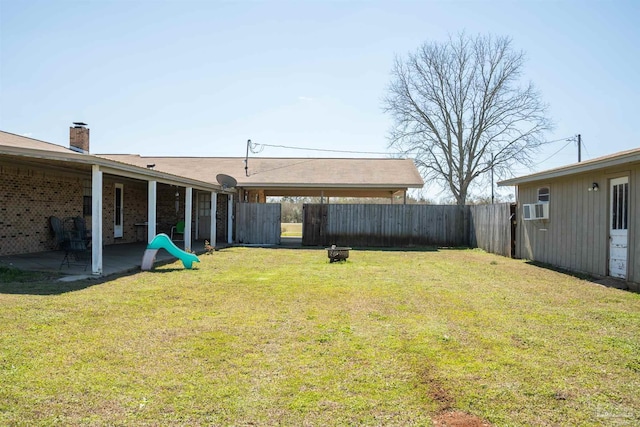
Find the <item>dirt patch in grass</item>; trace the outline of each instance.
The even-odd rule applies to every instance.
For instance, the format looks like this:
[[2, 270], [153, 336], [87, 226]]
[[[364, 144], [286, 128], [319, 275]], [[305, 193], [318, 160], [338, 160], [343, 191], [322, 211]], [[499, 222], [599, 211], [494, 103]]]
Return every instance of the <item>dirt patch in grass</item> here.
[[454, 402], [453, 398], [448, 390], [444, 385], [442, 381], [438, 380], [434, 375], [432, 367], [427, 366], [422, 368], [419, 372], [419, 381], [422, 386], [425, 387], [428, 397], [436, 403], [440, 411], [446, 411], [451, 409]]
[[426, 388], [429, 398], [436, 402], [439, 408], [439, 414], [433, 418], [434, 427], [489, 427], [492, 425], [487, 421], [482, 419], [474, 415], [459, 411], [453, 409], [454, 405], [454, 399], [451, 393], [443, 383], [443, 382], [435, 377], [433, 368], [425, 367], [420, 371], [420, 383]]
[[487, 421], [476, 416], [459, 411], [446, 411], [433, 418], [434, 427], [489, 427], [492, 425]]

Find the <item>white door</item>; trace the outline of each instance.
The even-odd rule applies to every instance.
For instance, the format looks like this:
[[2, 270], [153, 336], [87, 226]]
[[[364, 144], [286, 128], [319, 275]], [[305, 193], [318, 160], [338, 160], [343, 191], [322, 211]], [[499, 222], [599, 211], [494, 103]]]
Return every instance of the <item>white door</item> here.
[[198, 235], [203, 239], [210, 240], [211, 218], [211, 193], [198, 193]]
[[628, 232], [629, 188], [628, 177], [612, 179], [610, 182], [610, 228], [609, 269], [609, 275], [615, 277], [626, 279], [627, 275]]
[[114, 213], [114, 238], [123, 238], [123, 184], [115, 184], [115, 190]]

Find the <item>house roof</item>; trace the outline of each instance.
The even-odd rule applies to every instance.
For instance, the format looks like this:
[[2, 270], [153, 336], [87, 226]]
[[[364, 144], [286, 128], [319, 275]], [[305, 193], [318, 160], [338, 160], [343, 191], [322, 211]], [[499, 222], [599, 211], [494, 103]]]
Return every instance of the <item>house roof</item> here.
[[550, 179], [587, 172], [628, 164], [640, 163], [640, 148], [636, 148], [630, 150], [624, 151], [601, 157], [552, 169], [547, 170], [532, 174], [505, 180], [498, 182], [498, 186], [515, 186], [526, 183]]
[[247, 171], [242, 157], [152, 157], [133, 155], [104, 154], [99, 156], [143, 167], [154, 163], [156, 169], [183, 176], [215, 181], [217, 173], [233, 176], [238, 181], [238, 186], [247, 189], [264, 190], [266, 195], [320, 195], [320, 191], [326, 195], [344, 195], [382, 197], [410, 188], [421, 188], [424, 183], [413, 161], [409, 159], [367, 158], [249, 158]]
[[46, 166], [60, 169], [80, 171], [86, 173], [90, 173], [92, 165], [98, 165], [103, 172], [111, 174], [139, 179], [151, 179], [163, 183], [174, 185], [188, 186], [205, 190], [220, 190], [221, 186], [214, 182], [176, 175], [163, 171], [150, 170], [145, 167], [141, 167], [111, 159], [76, 152], [68, 148], [54, 144], [6, 132], [0, 130], [0, 155], [12, 162], [26, 162], [33, 165], [42, 167]]
[[[287, 195], [316, 196], [384, 197], [409, 188], [421, 188], [424, 183], [413, 161], [409, 159], [373, 158], [249, 158], [247, 174], [243, 157], [150, 157], [131, 154], [108, 154], [98, 155], [78, 153], [66, 147], [6, 132], [0, 130], [0, 155], [11, 156], [36, 164], [54, 164], [60, 167], [89, 171], [92, 165], [99, 165], [104, 172], [144, 179], [152, 178], [160, 182], [189, 186], [201, 189], [219, 190], [221, 186], [215, 181], [218, 174], [230, 175], [238, 181], [238, 186], [248, 190], [263, 190], [267, 196], [283, 196]], [[155, 165], [154, 169], [147, 168], [151, 164]]]
[[51, 143], [27, 137], [6, 132], [0, 130], [0, 146], [27, 149], [47, 151], [62, 153], [75, 153], [68, 148], [67, 148]]

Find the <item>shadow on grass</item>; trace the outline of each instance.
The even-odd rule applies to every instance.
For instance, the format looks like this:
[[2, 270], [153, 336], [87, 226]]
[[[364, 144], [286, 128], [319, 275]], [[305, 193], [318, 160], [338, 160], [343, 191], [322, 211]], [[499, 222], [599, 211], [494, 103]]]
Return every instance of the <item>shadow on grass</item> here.
[[99, 277], [93, 277], [89, 276], [77, 279], [65, 280], [63, 279], [72, 277], [60, 273], [29, 271], [25, 271], [13, 268], [4, 268], [0, 267], [0, 294], [27, 295], [45, 296], [52, 295], [60, 295], [66, 293], [78, 291], [123, 277], [138, 273], [140, 269]]
[[38, 295], [42, 296], [51, 295], [58, 295], [85, 289], [103, 282], [102, 280], [90, 279], [84, 279], [66, 282], [61, 281], [56, 278], [48, 279], [44, 279], [35, 281], [22, 281], [0, 282], [0, 294], [29, 295]]
[[568, 270], [555, 266], [554, 265], [536, 261], [527, 260], [525, 263], [534, 266], [545, 269], [564, 274], [583, 280], [591, 281], [595, 281], [596, 278], [588, 274], [584, 273], [580, 273]]
[[193, 268], [189, 269], [183, 268], [185, 267], [167, 268], [154, 268], [153, 270], [147, 271], [145, 272], [147, 273], [156, 274], [160, 274], [176, 272], [180, 271], [189, 270], [197, 271], [199, 269], [198, 268], [194, 266]]
[[[31, 295], [58, 295], [81, 290], [125, 277], [137, 274], [141, 272], [140, 266], [104, 276], [94, 276], [87, 274], [70, 275], [60, 272], [23, 270], [13, 267], [5, 267], [0, 265], [0, 294]], [[154, 269], [147, 273], [170, 273], [185, 270], [185, 267], [163, 267], [177, 261], [175, 257], [166, 259], [158, 260], [154, 263]], [[192, 270], [198, 270], [197, 264]], [[201, 250], [200, 255], [206, 252]]]
[[[381, 251], [385, 252], [389, 251], [400, 252], [436, 252], [442, 249], [470, 249], [468, 248], [439, 248], [435, 246], [422, 246], [400, 247], [380, 247], [362, 246], [336, 245], [348, 247], [355, 251]], [[235, 245], [239, 247], [256, 247], [281, 250], [327, 250], [332, 245], [320, 246], [304, 246], [276, 245], [264, 246], [256, 245]]]
[[[351, 248], [352, 250], [361, 251], [370, 251], [393, 252], [439, 252], [440, 248], [433, 246], [427, 246], [405, 247], [360, 247], [356, 246]], [[325, 247], [321, 249], [326, 249]]]
[[590, 274], [577, 272], [561, 268], [550, 264], [528, 260], [526, 264], [560, 273], [582, 280], [591, 282], [600, 285], [613, 288], [635, 292], [635, 290], [631, 288], [629, 283], [622, 279], [611, 277], [602, 277], [594, 276]]

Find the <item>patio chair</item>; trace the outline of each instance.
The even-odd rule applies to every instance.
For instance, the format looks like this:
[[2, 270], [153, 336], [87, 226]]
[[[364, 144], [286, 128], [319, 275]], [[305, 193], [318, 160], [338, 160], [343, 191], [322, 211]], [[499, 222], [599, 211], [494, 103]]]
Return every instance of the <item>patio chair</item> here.
[[65, 241], [65, 255], [61, 263], [60, 268], [66, 263], [69, 268], [71, 264], [84, 266], [85, 272], [91, 258], [91, 253], [86, 244], [86, 240], [79, 238], [71, 238]]
[[50, 216], [49, 221], [50, 227], [53, 234], [53, 248], [57, 250], [63, 249], [64, 235], [63, 223], [59, 218], [55, 216]]
[[79, 237], [84, 240], [87, 247], [89, 247], [91, 240], [91, 230], [87, 230], [86, 222], [83, 217], [79, 216], [73, 218], [74, 228], [77, 232]]
[[179, 241], [184, 240], [184, 235], [185, 221], [179, 221], [177, 224], [171, 227], [171, 233], [170, 231], [171, 240], [174, 240], [174, 233], [175, 234], [182, 234], [182, 239], [175, 239], [176, 240]]
[[63, 234], [63, 240], [60, 248], [65, 251], [65, 255], [60, 265], [60, 270], [65, 263], [69, 268], [72, 263], [76, 265], [83, 265], [85, 270], [89, 263], [91, 253], [86, 238], [86, 229], [83, 231], [76, 229], [75, 218], [67, 218], [62, 222]]

